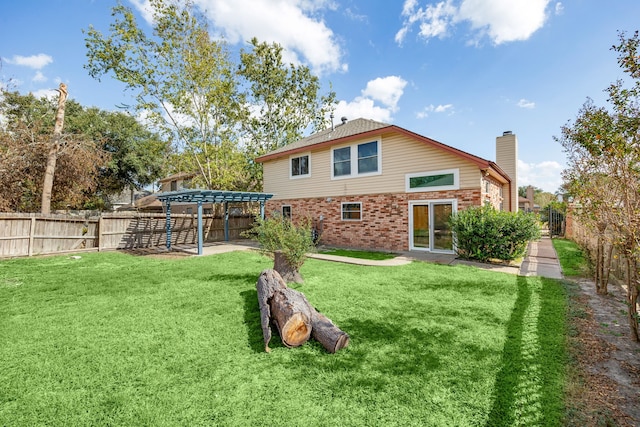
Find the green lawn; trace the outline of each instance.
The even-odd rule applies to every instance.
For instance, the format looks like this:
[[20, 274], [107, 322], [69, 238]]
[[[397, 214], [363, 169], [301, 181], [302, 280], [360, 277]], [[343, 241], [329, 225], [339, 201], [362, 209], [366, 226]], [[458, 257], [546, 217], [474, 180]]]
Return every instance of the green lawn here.
[[395, 258], [398, 255], [391, 253], [386, 252], [370, 251], [355, 250], [349, 249], [334, 248], [321, 251], [318, 253], [340, 256], [372, 260], [386, 260]]
[[575, 242], [565, 239], [553, 239], [552, 242], [555, 249], [558, 255], [562, 270], [565, 277], [583, 277], [588, 275], [588, 261], [581, 249]]
[[564, 408], [566, 295], [560, 281], [495, 273], [464, 266], [446, 266], [416, 262], [400, 267], [364, 267], [309, 259], [301, 269], [306, 283], [295, 287], [351, 337], [350, 347], [330, 355], [315, 341], [291, 350], [282, 346], [277, 335], [271, 341], [272, 353], [264, 353], [255, 283], [261, 270], [270, 267], [270, 259], [248, 251], [211, 256], [164, 260], [113, 253], [83, 253], [82, 258], [52, 257], [0, 261], [0, 425], [91, 425], [372, 426], [464, 426], [561, 426]]

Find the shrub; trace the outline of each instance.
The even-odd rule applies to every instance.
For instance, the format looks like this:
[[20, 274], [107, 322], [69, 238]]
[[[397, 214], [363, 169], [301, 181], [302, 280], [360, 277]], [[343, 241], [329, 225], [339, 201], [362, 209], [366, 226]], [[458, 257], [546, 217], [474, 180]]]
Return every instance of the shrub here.
[[492, 207], [488, 206], [482, 207], [472, 207], [454, 214], [449, 221], [453, 233], [458, 255], [464, 258], [478, 260], [484, 262], [494, 259], [505, 261], [512, 261], [525, 255], [528, 242], [540, 237], [540, 230], [536, 214], [519, 212], [517, 213], [497, 211]]
[[297, 224], [284, 217], [275, 210], [269, 218], [263, 219], [258, 215], [252, 228], [242, 235], [253, 238], [259, 242], [263, 251], [273, 253], [280, 251], [291, 267], [297, 270], [303, 265], [306, 259], [306, 254], [314, 249], [312, 229], [312, 222], [310, 218], [302, 218]]

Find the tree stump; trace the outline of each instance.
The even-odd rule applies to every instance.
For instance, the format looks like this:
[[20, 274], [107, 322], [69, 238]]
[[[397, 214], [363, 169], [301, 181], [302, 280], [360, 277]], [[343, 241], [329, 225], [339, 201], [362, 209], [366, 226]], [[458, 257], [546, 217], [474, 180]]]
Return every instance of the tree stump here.
[[303, 344], [312, 336], [323, 345], [326, 350], [333, 353], [349, 345], [349, 336], [335, 325], [327, 317], [320, 313], [312, 306], [301, 292], [287, 287], [282, 277], [275, 270], [267, 269], [262, 272], [256, 285], [261, 316], [261, 322], [266, 352], [270, 351], [268, 345], [271, 338], [270, 322], [272, 318], [286, 347], [295, 347]]
[[286, 258], [284, 254], [280, 251], [274, 251], [274, 268], [280, 275], [285, 282], [286, 283], [303, 283], [304, 281], [297, 268], [293, 267]]

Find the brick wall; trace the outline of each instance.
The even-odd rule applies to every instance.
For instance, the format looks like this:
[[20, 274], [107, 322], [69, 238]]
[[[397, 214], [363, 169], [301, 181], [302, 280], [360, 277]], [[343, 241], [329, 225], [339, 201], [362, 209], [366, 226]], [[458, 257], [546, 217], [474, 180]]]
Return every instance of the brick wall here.
[[[488, 203], [492, 205], [495, 209], [500, 210], [504, 210], [509, 211], [508, 207], [503, 205], [504, 198], [501, 194], [501, 189], [504, 186], [492, 177], [482, 177], [482, 196], [483, 204]], [[488, 191], [486, 190], [488, 185]]]
[[[266, 203], [266, 216], [275, 211], [281, 212], [283, 205], [291, 206], [292, 220], [306, 216], [311, 217], [321, 230], [321, 243], [333, 246], [353, 248], [366, 248], [396, 251], [409, 249], [409, 200], [457, 199], [459, 211], [471, 206], [481, 204], [482, 197], [480, 189], [472, 190], [442, 191], [436, 192], [384, 194], [322, 198], [270, 200]], [[354, 202], [362, 202], [362, 221], [342, 221], [341, 204]]]

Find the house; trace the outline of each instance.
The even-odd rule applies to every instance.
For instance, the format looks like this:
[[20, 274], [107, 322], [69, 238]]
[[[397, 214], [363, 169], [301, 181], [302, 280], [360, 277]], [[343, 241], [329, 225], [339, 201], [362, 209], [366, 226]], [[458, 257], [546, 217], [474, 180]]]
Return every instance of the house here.
[[[188, 189], [192, 188], [192, 179], [197, 175], [194, 173], [180, 172], [166, 177], [158, 181], [160, 192], [167, 192]], [[151, 194], [135, 200], [134, 207], [139, 211], [150, 213], [159, 213], [164, 212], [163, 203], [157, 199], [157, 194]], [[174, 213], [186, 213], [191, 214], [195, 211], [193, 205], [177, 204], [174, 208]], [[208, 213], [210, 213], [211, 209], [207, 208]]]
[[540, 206], [534, 203], [534, 187], [529, 185], [526, 189], [526, 197], [519, 196], [519, 210], [526, 212], [533, 212], [538, 213], [540, 210]]
[[361, 118], [349, 122], [344, 117], [341, 124], [317, 133], [257, 158], [264, 166], [264, 191], [275, 195], [266, 204], [266, 213], [277, 211], [288, 217], [310, 216], [321, 233], [321, 242], [331, 246], [393, 250], [408, 250], [450, 252], [454, 249], [447, 221], [451, 214], [468, 207], [489, 204], [500, 210], [518, 211], [518, 200], [516, 176], [517, 138], [510, 130], [496, 139], [496, 162], [484, 159], [394, 125]]

